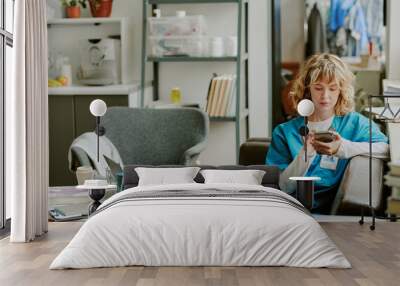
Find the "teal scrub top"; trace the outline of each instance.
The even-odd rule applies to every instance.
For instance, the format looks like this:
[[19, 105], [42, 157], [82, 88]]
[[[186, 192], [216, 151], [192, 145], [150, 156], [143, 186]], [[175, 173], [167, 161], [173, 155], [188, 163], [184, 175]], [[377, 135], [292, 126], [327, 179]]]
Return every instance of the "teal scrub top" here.
[[[299, 153], [303, 145], [302, 139], [299, 132], [299, 128], [304, 125], [304, 120], [301, 116], [279, 125], [274, 130], [272, 136], [272, 141], [267, 154], [266, 160], [266, 164], [276, 166], [283, 172]], [[369, 142], [369, 119], [362, 115], [356, 112], [351, 112], [343, 116], [335, 116], [332, 123], [331, 127], [339, 133], [341, 137], [354, 142]], [[315, 182], [315, 194], [330, 190], [339, 184], [348, 163], [350, 159], [339, 159], [336, 170], [322, 168], [320, 165], [322, 155], [316, 154], [305, 176], [316, 176], [322, 179]], [[372, 142], [388, 142], [387, 138], [380, 130], [376, 124], [372, 121]]]

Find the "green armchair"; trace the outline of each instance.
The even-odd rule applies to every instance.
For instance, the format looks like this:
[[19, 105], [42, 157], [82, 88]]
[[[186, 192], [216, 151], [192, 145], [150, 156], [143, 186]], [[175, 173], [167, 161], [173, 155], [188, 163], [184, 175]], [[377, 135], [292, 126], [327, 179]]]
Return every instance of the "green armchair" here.
[[[145, 165], [194, 165], [199, 155], [206, 147], [207, 140], [209, 129], [209, 120], [207, 115], [199, 109], [190, 108], [157, 109], [143, 108], [111, 107], [101, 119], [101, 125], [105, 130], [105, 136], [111, 141], [118, 151], [124, 165], [138, 164]], [[93, 164], [83, 149], [71, 147], [72, 158], [78, 161], [78, 164], [72, 164], [72, 166]]]

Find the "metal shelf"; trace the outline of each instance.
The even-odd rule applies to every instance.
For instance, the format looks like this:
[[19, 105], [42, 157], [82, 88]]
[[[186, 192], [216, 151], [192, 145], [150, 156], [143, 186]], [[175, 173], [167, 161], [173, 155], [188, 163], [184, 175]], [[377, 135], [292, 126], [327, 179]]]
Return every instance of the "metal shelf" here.
[[236, 121], [236, 117], [234, 116], [210, 116], [210, 121], [216, 122], [220, 121], [224, 122], [228, 121], [229, 123], [229, 121], [234, 122]]
[[[148, 58], [147, 56], [147, 61], [154, 62], [236, 62], [238, 59], [238, 57], [202, 57], [180, 56], [173, 56], [155, 57], [149, 56]], [[242, 62], [243, 61], [248, 59], [248, 55], [246, 54], [241, 57]]]
[[[245, 105], [247, 109], [248, 97], [248, 73], [247, 69], [248, 59], [247, 47], [248, 35], [248, 6], [251, 1], [245, 0], [143, 0], [142, 29], [142, 47], [141, 90], [140, 101], [142, 107], [144, 102], [144, 85], [146, 74], [146, 63], [151, 62], [153, 66], [153, 76], [154, 80], [153, 99], [158, 101], [159, 97], [159, 69], [161, 63], [176, 62], [227, 62], [236, 64], [236, 104], [233, 116], [210, 116], [210, 121], [217, 122], [233, 122], [235, 125], [236, 160], [238, 163], [239, 155], [239, 151], [241, 142], [240, 138], [241, 134], [240, 130], [241, 120], [248, 117], [248, 110], [242, 110], [243, 106], [241, 106], [243, 93], [246, 98]], [[222, 4], [230, 3], [237, 5], [237, 45], [238, 55], [234, 57], [214, 57], [204, 56], [200, 57], [182, 56], [170, 56], [156, 57], [147, 55], [147, 43], [148, 37], [147, 24], [150, 5], [153, 10], [157, 5], [166, 4]], [[245, 89], [241, 88], [243, 78]]]
[[[225, 122], [235, 122], [237, 118], [236, 116], [210, 116], [210, 121], [216, 122], [220, 121]], [[244, 119], [249, 116], [249, 111], [250, 110], [246, 109], [240, 114], [240, 119]]]
[[[162, 4], [202, 4], [206, 3], [210, 4], [217, 3], [237, 3], [241, 0], [148, 0], [148, 3], [153, 5]], [[247, 1], [242, 1], [244, 2], [248, 1], [246, 0]]]
[[91, 24], [96, 25], [110, 23], [120, 23], [125, 20], [124, 18], [120, 18], [116, 17], [115, 18], [107, 17], [97, 17], [99, 18], [93, 17], [88, 17], [86, 18], [60, 18], [50, 19], [47, 21], [47, 25], [86, 25]]

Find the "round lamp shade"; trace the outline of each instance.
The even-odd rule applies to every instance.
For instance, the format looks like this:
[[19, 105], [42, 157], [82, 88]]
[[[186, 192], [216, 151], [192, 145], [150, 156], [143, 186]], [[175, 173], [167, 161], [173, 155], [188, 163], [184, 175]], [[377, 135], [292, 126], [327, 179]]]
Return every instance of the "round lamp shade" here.
[[305, 117], [309, 116], [314, 113], [314, 104], [311, 100], [307, 99], [304, 99], [300, 101], [297, 107], [297, 110], [300, 115]]
[[92, 101], [89, 108], [92, 115], [97, 116], [95, 117], [100, 117], [104, 115], [105, 114], [107, 110], [107, 106], [105, 102], [104, 101], [99, 99], [96, 99]]

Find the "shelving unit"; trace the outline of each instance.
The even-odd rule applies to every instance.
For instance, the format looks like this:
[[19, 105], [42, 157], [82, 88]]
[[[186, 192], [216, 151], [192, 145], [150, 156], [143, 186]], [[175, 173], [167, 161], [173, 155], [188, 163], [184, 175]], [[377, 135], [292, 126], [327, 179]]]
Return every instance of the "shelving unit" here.
[[82, 39], [95, 38], [103, 38], [116, 35], [120, 36], [121, 42], [121, 72], [121, 84], [131, 84], [133, 80], [129, 77], [133, 72], [133, 64], [128, 60], [129, 54], [132, 50], [132, 34], [129, 30], [129, 23], [130, 19], [127, 17], [114, 17], [100, 18], [89, 17], [87, 18], [62, 18], [48, 19], [47, 23], [49, 43], [49, 50], [53, 48], [69, 57], [73, 66], [77, 66], [79, 64], [77, 42]]
[[[235, 129], [236, 161], [238, 162], [239, 155], [241, 127], [241, 120], [248, 119], [249, 112], [248, 111], [248, 56], [247, 52], [248, 48], [247, 40], [248, 16], [248, 0], [143, 0], [143, 21], [142, 44], [141, 94], [140, 98], [141, 106], [144, 107], [144, 103], [146, 68], [146, 63], [150, 61], [153, 65], [153, 100], [159, 100], [159, 63], [178, 62], [231, 62], [236, 64], [236, 102], [235, 115], [222, 117], [210, 116], [210, 121], [227, 122], [235, 122]], [[199, 57], [181, 56], [153, 57], [147, 55], [147, 42], [148, 38], [147, 29], [148, 21], [147, 21], [149, 6], [154, 9], [163, 4], [222, 4], [224, 3], [232, 3], [237, 5], [237, 42], [238, 52], [237, 56], [231, 57]], [[242, 80], [244, 80], [244, 106], [242, 106]], [[204, 95], [204, 101], [207, 98], [206, 89]], [[244, 67], [244, 75], [241, 74]]]

